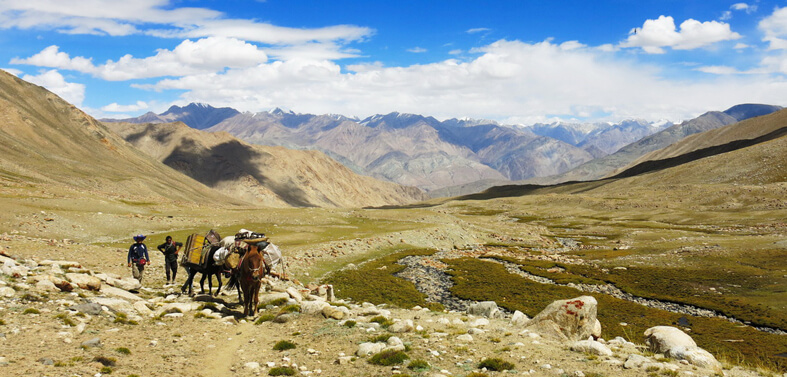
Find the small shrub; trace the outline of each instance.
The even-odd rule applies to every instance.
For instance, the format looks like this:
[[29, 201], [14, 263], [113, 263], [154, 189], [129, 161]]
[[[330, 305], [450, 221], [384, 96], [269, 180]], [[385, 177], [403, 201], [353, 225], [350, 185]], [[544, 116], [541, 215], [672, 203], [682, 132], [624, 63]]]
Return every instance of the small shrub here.
[[668, 377], [677, 377], [679, 374], [677, 370], [674, 370], [666, 369], [662, 371], [661, 374]]
[[484, 368], [491, 371], [502, 371], [514, 369], [514, 365], [511, 363], [498, 358], [486, 358], [479, 363], [478, 367], [479, 369]]
[[488, 374], [479, 372], [473, 372], [469, 374], [465, 377], [489, 377]]
[[265, 306], [270, 305], [277, 306], [281, 306], [285, 304], [289, 301], [287, 298], [281, 298], [273, 300], [272, 300], [268, 302], [260, 304], [261, 305]]
[[106, 357], [102, 356], [98, 356], [94, 358], [94, 361], [98, 362], [105, 366], [115, 366], [116, 362], [115, 358]]
[[209, 309], [213, 311], [219, 311], [219, 310], [216, 304], [211, 302], [207, 302], [209, 303], [205, 303], [199, 306], [198, 311], [201, 311], [205, 309]]
[[287, 313], [300, 312], [300, 306], [296, 304], [292, 304], [294, 305], [289, 305], [282, 307], [279, 313]]
[[61, 320], [67, 326], [72, 327], [76, 326], [76, 323], [65, 313], [61, 313], [56, 316], [56, 318]]
[[101, 368], [100, 372], [103, 374], [111, 374], [113, 370], [109, 367], [107, 366], [105, 366]]
[[661, 368], [657, 366], [649, 366], [644, 370], [647, 372], [655, 372], [660, 370]]
[[119, 312], [116, 315], [114, 322], [113, 320], [114, 323], [123, 324], [135, 325], [139, 324], [137, 322], [133, 320], [129, 320], [127, 315], [125, 313]]
[[295, 371], [293, 368], [289, 367], [276, 367], [271, 369], [270, 369], [268, 374], [271, 376], [291, 376], [295, 375]]
[[4, 320], [0, 319], [0, 325], [6, 325], [6, 322]]
[[369, 342], [374, 343], [385, 343], [387, 342], [389, 338], [393, 336], [392, 334], [382, 334], [373, 337], [369, 339]]
[[370, 319], [370, 322], [378, 323], [383, 328], [387, 328], [394, 323], [393, 322], [393, 321], [383, 316], [377, 316]]
[[254, 323], [255, 325], [259, 325], [265, 322], [267, 322], [272, 321], [275, 317], [275, 315], [269, 313], [267, 314], [263, 314], [258, 317], [255, 321]]
[[296, 345], [292, 342], [285, 340], [283, 340], [278, 342], [273, 346], [273, 350], [282, 351], [296, 348]]
[[200, 312], [195, 313], [194, 316], [195, 319], [203, 318], [207, 318], [208, 317], [205, 313], [200, 311]]
[[417, 372], [427, 370], [431, 367], [430, 366], [428, 362], [422, 359], [418, 359], [411, 361], [407, 366], [407, 368]]
[[352, 320], [348, 320], [344, 322], [344, 326], [350, 328], [354, 328], [357, 323], [357, 322]]
[[40, 312], [38, 309], [32, 308], [28, 308], [23, 311], [23, 314], [40, 314]]
[[128, 348], [124, 347], [118, 347], [120, 348], [116, 348], [115, 351], [121, 354], [127, 355], [131, 354], [131, 352]]
[[387, 366], [402, 364], [406, 360], [410, 358], [405, 352], [401, 351], [387, 350], [388, 351], [383, 351], [374, 355], [369, 359], [369, 363], [376, 365]]

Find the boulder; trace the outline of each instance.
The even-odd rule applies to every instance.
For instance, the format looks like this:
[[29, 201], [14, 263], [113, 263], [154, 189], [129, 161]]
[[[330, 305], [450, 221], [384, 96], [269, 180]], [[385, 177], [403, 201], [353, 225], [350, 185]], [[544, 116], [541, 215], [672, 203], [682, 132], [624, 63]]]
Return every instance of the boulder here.
[[68, 309], [79, 311], [78, 312], [90, 315], [97, 315], [101, 314], [103, 310], [101, 305], [97, 303], [85, 303], [72, 306]]
[[598, 331], [597, 326], [597, 301], [591, 296], [581, 296], [581, 297], [565, 300], [559, 300], [552, 303], [536, 316], [527, 323], [525, 327], [544, 336], [563, 341], [575, 341], [587, 339], [592, 336]]
[[395, 336], [392, 336], [387, 340], [386, 345], [383, 351], [402, 351], [406, 349], [405, 345], [401, 339]]
[[288, 300], [290, 299], [290, 295], [285, 292], [273, 292], [265, 294], [260, 294], [259, 297], [259, 302], [262, 304], [266, 305], [271, 302], [282, 299], [286, 299]]
[[145, 316], [150, 316], [154, 313], [153, 312], [147, 305], [144, 301], [137, 301], [132, 304], [134, 308], [140, 315]]
[[471, 304], [467, 310], [467, 313], [473, 315], [481, 316], [489, 318], [498, 318], [502, 316], [502, 313], [497, 306], [496, 302], [492, 301], [484, 301]]
[[378, 343], [380, 342], [374, 343], [367, 342], [360, 344], [356, 353], [357, 356], [363, 357], [381, 352], [381, 351], [387, 347], [387, 343]]
[[722, 373], [722, 365], [716, 360], [714, 356], [707, 351], [697, 346], [692, 347], [678, 346], [669, 350], [665, 355], [680, 360], [685, 360], [691, 364], [699, 367], [713, 370], [718, 373]]
[[669, 326], [657, 326], [645, 330], [646, 342], [651, 352], [662, 353], [666, 356], [680, 360], [685, 360], [691, 364], [696, 366], [713, 370], [717, 372], [721, 372], [721, 365], [712, 354], [697, 346], [695, 341], [687, 334], [681, 330], [677, 328]]
[[11, 298], [9, 297], [14, 297], [14, 296], [16, 292], [13, 288], [5, 286], [4, 287], [0, 287], [0, 297]]
[[593, 340], [583, 340], [575, 342], [570, 346], [571, 350], [579, 352], [583, 352], [588, 353], [599, 356], [612, 356], [613, 352], [605, 345], [597, 341]]
[[669, 326], [656, 326], [646, 330], [644, 334], [646, 338], [645, 342], [651, 352], [658, 353], [666, 353], [671, 349], [679, 346], [688, 347], [696, 347], [697, 345], [693, 339], [688, 334], [677, 328]]
[[339, 320], [349, 317], [350, 312], [348, 308], [341, 306], [338, 307], [329, 305], [322, 308], [322, 313], [324, 317]]
[[116, 279], [111, 277], [107, 277], [106, 280], [107, 284], [127, 291], [135, 291], [140, 289], [143, 285], [136, 279], [132, 278]]
[[29, 273], [29, 268], [22, 265], [17, 264], [14, 260], [8, 258], [0, 268], [0, 273], [16, 278], [26, 277]]
[[490, 323], [489, 319], [483, 318], [478, 318], [468, 323], [468, 326], [476, 328], [488, 326]]
[[109, 295], [133, 301], [138, 301], [143, 299], [136, 295], [123, 289], [113, 287], [111, 286], [105, 285], [101, 287], [100, 292]]
[[55, 284], [48, 280], [40, 280], [42, 281], [38, 281], [35, 285], [36, 289], [42, 292], [60, 292], [59, 288], [55, 286]]
[[652, 361], [646, 357], [636, 354], [630, 354], [623, 365], [624, 369], [630, 369], [637, 368], [643, 365]]
[[314, 315], [318, 314], [322, 314], [323, 309], [327, 306], [331, 306], [327, 302], [323, 301], [303, 301], [300, 303], [301, 313], [306, 314]]
[[85, 274], [77, 273], [67, 273], [65, 276], [71, 283], [76, 284], [79, 288], [87, 290], [98, 291], [101, 289], [101, 280], [97, 277]]
[[388, 331], [395, 333], [401, 333], [410, 332], [414, 330], [414, 324], [412, 320], [408, 319], [407, 320], [394, 322], [393, 324], [388, 327]]
[[511, 319], [510, 323], [515, 326], [522, 326], [524, 325], [530, 320], [527, 315], [518, 310], [516, 310], [513, 315]]
[[155, 314], [156, 318], [165, 314], [174, 313], [186, 313], [191, 311], [195, 309], [192, 304], [186, 303], [167, 303], [157, 310], [156, 310]]
[[293, 287], [287, 287], [286, 292], [290, 297], [294, 299], [299, 303], [303, 302], [303, 297], [299, 290]]
[[80, 263], [79, 262], [71, 261], [60, 261], [44, 260], [38, 263], [38, 264], [42, 266], [57, 266], [62, 269], [66, 269], [72, 267], [76, 268], [80, 268], [82, 267]]

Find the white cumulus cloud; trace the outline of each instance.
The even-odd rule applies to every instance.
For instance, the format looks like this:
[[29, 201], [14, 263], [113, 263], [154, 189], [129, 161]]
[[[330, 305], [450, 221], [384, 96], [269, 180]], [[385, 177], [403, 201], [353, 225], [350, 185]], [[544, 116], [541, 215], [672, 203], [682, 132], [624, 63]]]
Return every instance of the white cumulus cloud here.
[[774, 13], [762, 20], [758, 26], [765, 33], [764, 41], [769, 42], [769, 49], [787, 49], [787, 7], [775, 9]]
[[76, 83], [67, 82], [65, 78], [56, 70], [50, 70], [41, 73], [38, 75], [25, 75], [21, 77], [24, 80], [41, 86], [56, 94], [68, 102], [76, 106], [81, 106], [82, 103], [85, 97], [85, 85]]
[[[687, 119], [710, 109], [721, 109], [743, 102], [772, 103], [774, 98], [787, 98], [787, 82], [766, 77], [748, 75], [745, 79], [724, 74], [699, 83], [665, 79], [657, 67], [616, 58], [614, 53], [574, 43], [555, 43], [547, 41], [539, 43], [501, 40], [471, 51], [480, 55], [469, 61], [450, 60], [404, 67], [386, 67], [378, 63], [352, 65], [346, 73], [335, 63], [325, 60], [274, 61], [256, 66], [162, 80], [154, 84], [135, 87], [150, 90], [183, 90], [182, 102], [201, 102], [233, 107], [243, 111], [262, 111], [275, 107], [289, 108], [299, 112], [328, 113], [363, 116], [394, 111], [427, 114], [440, 118], [449, 118], [462, 114], [472, 117], [528, 124], [556, 117], [568, 119], [602, 114], [612, 120], [636, 117], [651, 119], [667, 118], [675, 120]], [[721, 74], [722, 68], [706, 68]]]
[[128, 112], [136, 112], [148, 109], [149, 105], [143, 101], [138, 101], [134, 104], [126, 105], [121, 105], [116, 103], [112, 103], [108, 105], [101, 107], [102, 111], [115, 113]]
[[80, 57], [71, 58], [67, 53], [59, 51], [59, 46], [49, 46], [37, 54], [25, 59], [16, 58], [12, 60], [12, 64], [25, 64], [78, 71], [96, 76], [106, 80], [117, 81], [166, 76], [181, 76], [220, 71], [225, 68], [240, 68], [267, 62], [267, 54], [252, 44], [232, 38], [210, 37], [195, 41], [185, 40], [173, 50], [159, 49], [156, 55], [144, 58], [136, 58], [128, 54], [115, 61], [108, 61], [101, 65], [94, 65], [91, 59]]
[[619, 45], [623, 47], [639, 47], [648, 53], [656, 54], [665, 53], [664, 48], [667, 47], [678, 50], [688, 50], [708, 46], [723, 41], [741, 39], [741, 35], [732, 31], [729, 24], [723, 22], [713, 21], [702, 22], [692, 19], [682, 22], [678, 31], [672, 16], [662, 16], [655, 20], [646, 20], [641, 28], [633, 29], [626, 40]]

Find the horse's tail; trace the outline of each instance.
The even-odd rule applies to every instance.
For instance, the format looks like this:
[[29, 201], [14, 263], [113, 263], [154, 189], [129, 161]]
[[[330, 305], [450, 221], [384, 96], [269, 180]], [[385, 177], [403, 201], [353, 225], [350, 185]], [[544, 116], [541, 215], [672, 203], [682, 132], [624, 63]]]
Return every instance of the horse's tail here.
[[231, 274], [226, 286], [227, 288], [225, 289], [237, 289], [239, 286], [239, 281], [237, 272], [232, 271], [234, 272]]

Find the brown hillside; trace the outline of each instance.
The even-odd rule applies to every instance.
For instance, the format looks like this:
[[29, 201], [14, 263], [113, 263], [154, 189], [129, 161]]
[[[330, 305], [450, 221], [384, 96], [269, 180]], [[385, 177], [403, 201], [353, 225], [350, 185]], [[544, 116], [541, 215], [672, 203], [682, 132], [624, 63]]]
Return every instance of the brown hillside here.
[[16, 195], [26, 196], [37, 189], [44, 193], [82, 197], [88, 195], [125, 201], [210, 201], [228, 203], [232, 200], [187, 177], [180, 174], [138, 151], [99, 122], [47, 90], [24, 81], [4, 71], [0, 71], [0, 180], [3, 187], [23, 190]]
[[110, 123], [106, 125], [141, 150], [167, 165], [230, 196], [255, 204], [276, 207], [355, 207], [403, 204], [425, 199], [424, 194], [418, 189], [380, 181], [356, 174], [342, 165], [318, 151], [289, 150], [282, 147], [273, 147], [247, 144], [224, 132], [209, 133], [193, 129], [181, 123], [153, 124]]
[[[787, 109], [770, 114], [749, 119], [720, 128], [689, 136], [682, 140], [669, 146], [644, 155], [619, 171], [623, 171], [647, 161], [663, 160], [688, 154], [697, 151], [716, 147], [717, 153], [723, 153], [731, 150], [736, 146], [735, 142], [746, 140], [753, 140], [769, 135], [778, 136], [780, 130], [787, 128]], [[722, 147], [729, 144], [728, 148]]]

